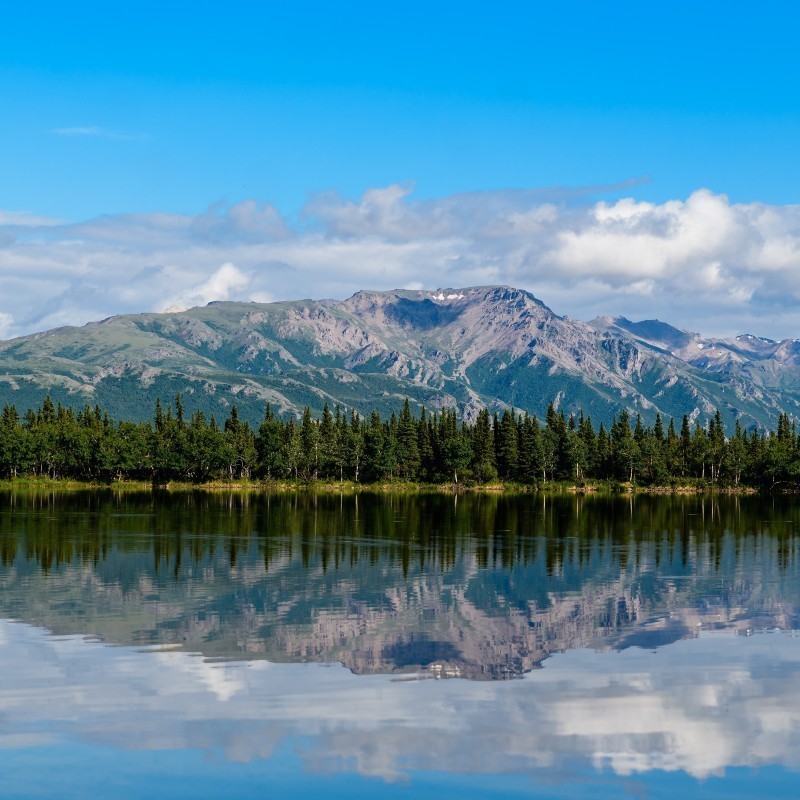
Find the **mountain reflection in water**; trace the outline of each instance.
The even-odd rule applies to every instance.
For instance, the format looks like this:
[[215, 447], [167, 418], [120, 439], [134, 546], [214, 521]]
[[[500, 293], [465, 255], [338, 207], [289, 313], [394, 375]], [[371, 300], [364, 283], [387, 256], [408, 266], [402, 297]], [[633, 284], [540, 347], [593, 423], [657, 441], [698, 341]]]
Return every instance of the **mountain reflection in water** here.
[[752, 631], [797, 629], [800, 604], [800, 511], [792, 499], [665, 497], [374, 495], [139, 494], [104, 492], [0, 495], [0, 615], [64, 634], [92, 635], [112, 644], [177, 646], [213, 659], [265, 659], [275, 662], [340, 662], [355, 673], [396, 673], [488, 679], [517, 677], [539, 666], [552, 653], [575, 649], [659, 648], [709, 630]]

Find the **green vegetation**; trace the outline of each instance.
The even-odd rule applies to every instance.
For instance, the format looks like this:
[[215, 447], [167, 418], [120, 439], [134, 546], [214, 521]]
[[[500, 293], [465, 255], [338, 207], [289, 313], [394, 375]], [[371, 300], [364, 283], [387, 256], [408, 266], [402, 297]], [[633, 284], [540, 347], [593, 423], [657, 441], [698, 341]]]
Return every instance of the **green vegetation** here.
[[582, 413], [609, 428], [622, 407], [652, 426], [657, 412], [679, 427], [682, 413], [689, 412], [706, 427], [717, 406], [730, 431], [737, 419], [746, 429], [772, 427], [780, 410], [795, 414], [800, 398], [800, 365], [795, 363], [792, 347], [752, 339], [702, 341], [662, 323], [604, 319], [586, 325], [558, 317], [528, 293], [502, 286], [467, 289], [460, 299], [439, 303], [426, 292], [362, 292], [343, 302], [305, 300], [271, 304], [222, 302], [174, 314], [140, 314], [115, 317], [78, 328], [67, 327], [0, 343], [0, 405], [13, 402], [20, 411], [41, 406], [47, 396], [78, 413], [86, 403], [99, 406], [115, 420], [151, 422], [155, 401], [181, 395], [187, 407], [224, 421], [236, 402], [239, 419], [258, 429], [268, 401], [276, 414], [301, 416], [306, 405], [318, 419], [327, 403], [332, 411], [337, 404], [368, 419], [373, 410], [388, 419], [407, 397], [417, 418], [422, 408], [445, 405], [473, 418], [481, 406], [521, 408], [544, 419], [550, 401], [570, 415]]
[[140, 481], [158, 485], [171, 483], [206, 484], [218, 482], [322, 482], [489, 485], [500, 483], [525, 487], [558, 484], [584, 486], [599, 482], [650, 487], [787, 487], [800, 482], [800, 435], [786, 414], [780, 415], [776, 432], [747, 432], [737, 424], [732, 436], [726, 435], [719, 411], [705, 428], [684, 416], [679, 432], [671, 419], [665, 430], [660, 416], [650, 428], [623, 410], [607, 431], [602, 422], [596, 430], [589, 417], [567, 417], [550, 406], [544, 420], [510, 411], [492, 415], [484, 408], [473, 424], [462, 423], [455, 411], [413, 414], [407, 399], [400, 414], [384, 419], [375, 411], [368, 419], [325, 406], [319, 419], [306, 407], [301, 419], [282, 420], [269, 406], [257, 431], [240, 419], [235, 405], [222, 425], [199, 410], [187, 419], [180, 395], [165, 409], [159, 401], [150, 422], [114, 421], [98, 407], [77, 412], [47, 400], [36, 410], [28, 410], [21, 418], [14, 405], [5, 405], [0, 422], [0, 478], [15, 480], [68, 480], [85, 482]]

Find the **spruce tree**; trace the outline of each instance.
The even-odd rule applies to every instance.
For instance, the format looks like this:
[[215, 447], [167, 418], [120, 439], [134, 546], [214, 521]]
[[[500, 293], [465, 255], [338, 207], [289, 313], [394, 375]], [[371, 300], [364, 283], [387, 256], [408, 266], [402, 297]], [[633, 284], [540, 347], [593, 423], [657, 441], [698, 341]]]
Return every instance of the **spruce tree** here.
[[418, 443], [417, 425], [411, 413], [409, 400], [406, 398], [397, 423], [396, 434], [396, 450], [397, 468], [400, 476], [406, 480], [416, 480], [420, 465], [420, 457]]

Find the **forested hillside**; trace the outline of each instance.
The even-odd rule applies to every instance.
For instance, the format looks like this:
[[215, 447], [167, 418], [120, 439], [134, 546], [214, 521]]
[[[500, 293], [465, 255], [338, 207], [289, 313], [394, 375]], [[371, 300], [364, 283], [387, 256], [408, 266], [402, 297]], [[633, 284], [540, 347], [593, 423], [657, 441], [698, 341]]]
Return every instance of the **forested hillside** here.
[[235, 405], [222, 423], [198, 410], [187, 417], [180, 395], [165, 408], [158, 401], [150, 422], [114, 420], [98, 406], [76, 412], [47, 398], [39, 408], [20, 415], [14, 406], [6, 403], [0, 421], [0, 475], [8, 478], [43, 476], [91, 481], [143, 480], [162, 485], [172, 481], [205, 482], [253, 480], [342, 481], [369, 483], [398, 480], [426, 483], [489, 483], [499, 481], [534, 486], [555, 481], [568, 481], [579, 485], [594, 481], [614, 481], [649, 486], [697, 482], [711, 486], [753, 486], [767, 488], [800, 480], [800, 436], [786, 414], [780, 414], [775, 432], [748, 432], [738, 425], [727, 436], [719, 411], [705, 427], [684, 417], [678, 429], [671, 419], [665, 428], [660, 415], [650, 427], [623, 409], [608, 428], [601, 422], [597, 427], [583, 414], [567, 416], [550, 405], [544, 419], [510, 410], [495, 415], [482, 408], [473, 424], [462, 421], [455, 410], [413, 413], [407, 399], [399, 415], [383, 418], [375, 411], [367, 418], [326, 406], [318, 419], [306, 408], [300, 420], [282, 420], [268, 405], [258, 428], [241, 419]]

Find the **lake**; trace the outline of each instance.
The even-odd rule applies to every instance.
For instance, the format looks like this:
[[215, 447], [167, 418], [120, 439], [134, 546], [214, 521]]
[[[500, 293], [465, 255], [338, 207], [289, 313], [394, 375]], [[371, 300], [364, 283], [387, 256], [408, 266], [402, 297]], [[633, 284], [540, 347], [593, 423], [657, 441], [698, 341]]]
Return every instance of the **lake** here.
[[52, 797], [452, 797], [617, 798], [800, 797], [800, 505], [793, 498], [509, 495], [357, 495], [85, 492], [0, 493], [0, 795], [5, 798]]

